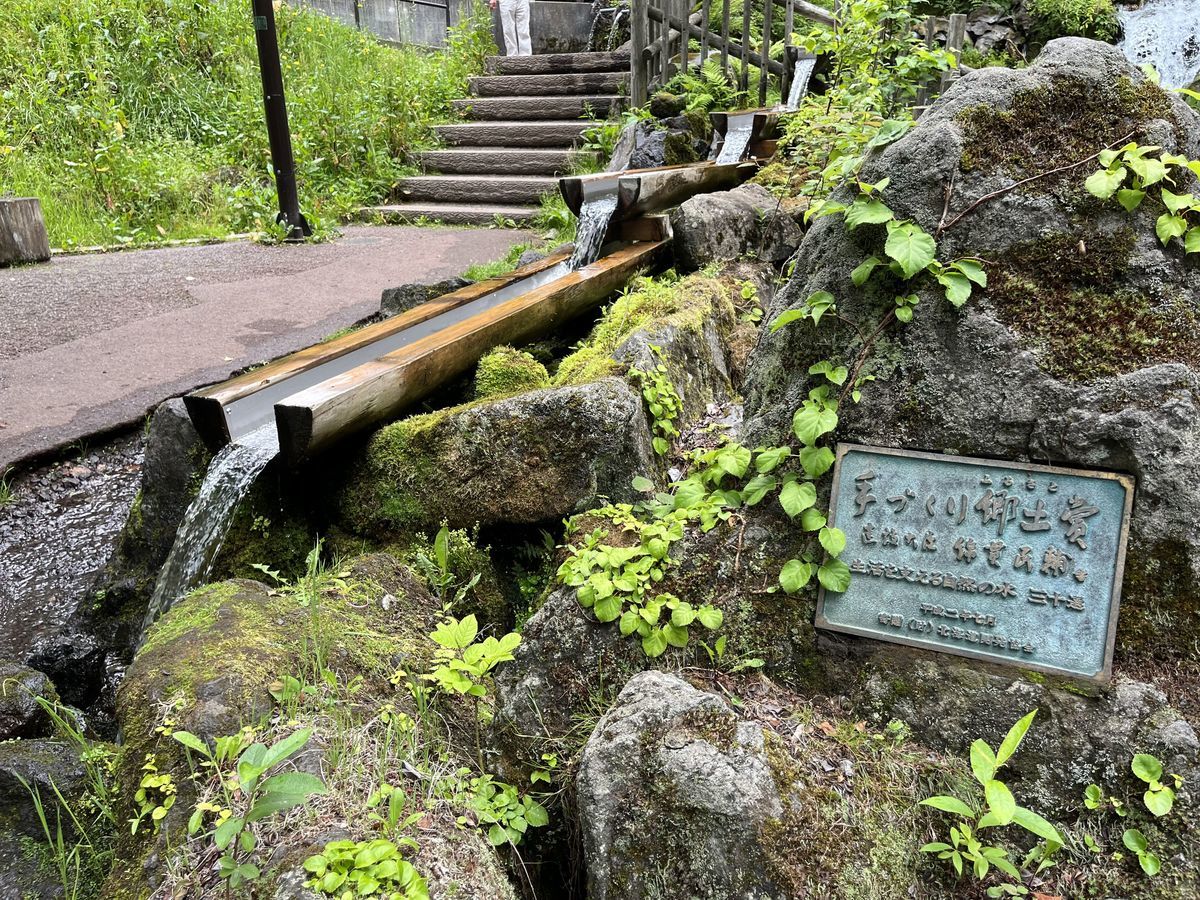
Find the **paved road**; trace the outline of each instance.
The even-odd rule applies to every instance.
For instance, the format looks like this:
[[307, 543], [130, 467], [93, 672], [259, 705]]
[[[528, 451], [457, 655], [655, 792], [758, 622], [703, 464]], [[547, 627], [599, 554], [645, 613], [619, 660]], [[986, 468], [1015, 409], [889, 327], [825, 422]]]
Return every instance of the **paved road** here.
[[161, 400], [225, 378], [238, 369], [300, 349], [378, 310], [381, 289], [413, 281], [437, 280], [461, 273], [467, 266], [499, 257], [521, 239], [521, 233], [503, 230], [353, 226], [336, 242], [295, 246], [265, 246], [244, 242], [56, 258], [47, 265], [0, 270], [0, 471], [18, 461], [96, 433], [135, 422]]

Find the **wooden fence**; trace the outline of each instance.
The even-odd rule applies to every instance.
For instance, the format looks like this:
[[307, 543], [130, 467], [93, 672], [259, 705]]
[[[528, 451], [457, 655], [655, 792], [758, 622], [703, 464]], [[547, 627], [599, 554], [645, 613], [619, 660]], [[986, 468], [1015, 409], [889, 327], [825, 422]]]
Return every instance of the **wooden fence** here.
[[[731, 38], [733, 19], [730, 0], [702, 0], [701, 10], [694, 13], [692, 0], [631, 0], [631, 51], [630, 94], [633, 105], [643, 105], [650, 94], [664, 85], [675, 73], [719, 55], [723, 71], [729, 76], [733, 68], [741, 90], [748, 90], [751, 68], [759, 70], [758, 87], [759, 106], [765, 106], [771, 79], [776, 79], [782, 97], [787, 98], [796, 62], [802, 55], [796, 41], [796, 19], [816, 21], [831, 26], [835, 24], [833, 14], [804, 0], [763, 0], [764, 31], [769, 38], [752, 47], [751, 26], [752, 2], [745, 0], [740, 11], [741, 21], [739, 40]], [[783, 23], [783, 53], [781, 61], [770, 56], [771, 34], [778, 15]], [[691, 38], [700, 42], [698, 55], [692, 54], [689, 49]]]

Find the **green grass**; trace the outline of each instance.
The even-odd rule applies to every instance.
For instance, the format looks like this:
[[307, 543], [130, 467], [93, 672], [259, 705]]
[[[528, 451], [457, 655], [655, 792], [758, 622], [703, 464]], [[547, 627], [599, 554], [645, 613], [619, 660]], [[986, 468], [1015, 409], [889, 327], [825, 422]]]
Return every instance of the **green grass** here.
[[[252, 21], [246, 0], [5, 0], [0, 5], [0, 192], [41, 198], [53, 246], [152, 242], [269, 230], [276, 214]], [[397, 177], [411, 171], [412, 152], [432, 144], [431, 125], [450, 118], [450, 101], [465, 94], [467, 76], [482, 69], [482, 59], [493, 47], [485, 16], [477, 16], [455, 34], [445, 52], [396, 50], [318, 14], [281, 5], [276, 15], [303, 210], [314, 225], [329, 224], [347, 211], [385, 197]]]

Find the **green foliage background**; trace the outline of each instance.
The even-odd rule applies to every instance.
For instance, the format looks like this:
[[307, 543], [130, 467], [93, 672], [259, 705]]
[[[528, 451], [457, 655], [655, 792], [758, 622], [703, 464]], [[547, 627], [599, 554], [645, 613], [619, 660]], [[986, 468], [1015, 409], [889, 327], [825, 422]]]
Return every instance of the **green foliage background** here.
[[[247, 0], [4, 0], [0, 5], [0, 193], [41, 197], [54, 246], [137, 242], [267, 229], [274, 220], [275, 207], [250, 6]], [[430, 125], [450, 117], [449, 101], [465, 94], [467, 76], [480, 70], [493, 45], [485, 16], [478, 16], [456, 31], [446, 51], [398, 50], [315, 13], [279, 5], [277, 19], [303, 208], [314, 224], [385, 196], [412, 152], [431, 143]]]

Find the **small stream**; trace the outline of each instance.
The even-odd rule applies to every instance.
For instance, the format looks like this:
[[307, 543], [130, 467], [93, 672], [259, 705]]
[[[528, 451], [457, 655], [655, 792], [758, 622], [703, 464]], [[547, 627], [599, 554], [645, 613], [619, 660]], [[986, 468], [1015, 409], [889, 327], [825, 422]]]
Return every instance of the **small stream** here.
[[189, 506], [179, 527], [171, 550], [160, 572], [148, 606], [142, 630], [143, 638], [147, 629], [181, 597], [204, 582], [211, 572], [229, 529], [238, 504], [270, 461], [278, 455], [278, 436], [273, 421], [223, 447], [212, 459], [199, 491]]
[[1117, 14], [1123, 29], [1123, 37], [1119, 46], [1128, 58], [1138, 64], [1149, 63], [1155, 66], [1161, 78], [1162, 86], [1168, 88], [1189, 87], [1200, 75], [1200, 2], [1196, 0], [1147, 0], [1141, 8], [1120, 8]]

